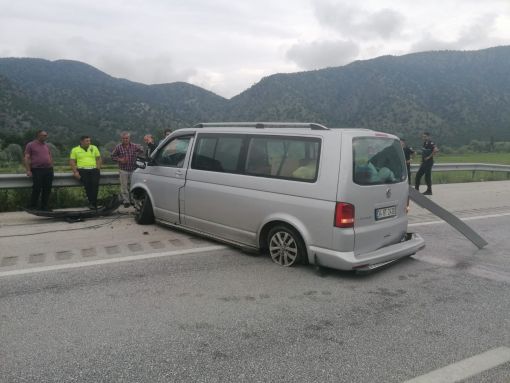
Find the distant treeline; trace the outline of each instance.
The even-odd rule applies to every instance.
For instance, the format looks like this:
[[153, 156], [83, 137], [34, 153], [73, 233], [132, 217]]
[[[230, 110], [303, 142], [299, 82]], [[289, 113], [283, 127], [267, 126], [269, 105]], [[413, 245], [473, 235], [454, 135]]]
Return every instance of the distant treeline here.
[[[35, 135], [35, 131], [28, 131], [22, 134], [6, 133], [0, 133], [0, 168], [17, 168], [22, 164], [24, 148], [27, 143], [34, 139]], [[451, 146], [443, 145], [439, 142], [437, 143], [441, 153], [446, 154], [488, 153], [510, 153], [510, 142], [506, 141], [496, 141], [492, 140], [486, 141], [472, 140], [469, 144], [455, 147]], [[54, 159], [57, 165], [66, 165], [71, 148], [79, 144], [79, 137], [75, 143], [64, 143], [58, 142], [58, 137], [51, 137], [51, 131], [48, 143]], [[92, 138], [92, 142], [99, 148], [105, 163], [112, 163], [110, 159], [110, 153], [118, 142], [110, 141], [104, 144]], [[420, 150], [419, 144], [414, 147], [416, 151]]]
[[[9, 133], [4, 133], [0, 132], [0, 168], [6, 168], [16, 167], [23, 163], [24, 149], [27, 143], [35, 139], [36, 130], [33, 131], [27, 131], [21, 134]], [[67, 164], [68, 155], [73, 147], [79, 144], [79, 138], [78, 136], [75, 143], [63, 143], [58, 141], [58, 137], [52, 137], [50, 132], [50, 136], [47, 143], [50, 149], [55, 162], [59, 165]], [[110, 154], [117, 142], [110, 141], [104, 144], [92, 138], [92, 143], [100, 149], [104, 162], [108, 164], [110, 161]]]

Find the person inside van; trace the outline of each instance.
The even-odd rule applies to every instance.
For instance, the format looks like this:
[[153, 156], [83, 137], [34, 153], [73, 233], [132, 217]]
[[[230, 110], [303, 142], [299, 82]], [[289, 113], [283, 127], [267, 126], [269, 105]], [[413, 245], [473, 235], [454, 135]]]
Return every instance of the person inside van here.
[[303, 166], [298, 167], [295, 171], [293, 171], [292, 175], [294, 178], [298, 178], [312, 180], [315, 178], [316, 174], [316, 161], [314, 160], [302, 160], [300, 161], [302, 165]]
[[379, 182], [395, 182], [396, 180], [394, 173], [387, 167], [381, 167], [383, 168], [379, 169], [378, 174]]

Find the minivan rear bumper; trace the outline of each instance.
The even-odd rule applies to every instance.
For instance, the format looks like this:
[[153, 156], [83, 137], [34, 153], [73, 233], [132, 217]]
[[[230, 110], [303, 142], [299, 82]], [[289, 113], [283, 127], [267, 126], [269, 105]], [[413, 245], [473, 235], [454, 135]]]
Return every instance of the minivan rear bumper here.
[[332, 250], [313, 246], [309, 246], [308, 251], [310, 264], [316, 263], [323, 266], [341, 270], [345, 270], [362, 269], [372, 265], [376, 265], [384, 263], [414, 254], [425, 247], [425, 241], [419, 234], [413, 233], [407, 233], [405, 240], [396, 244], [384, 247], [369, 253], [354, 255], [354, 252], [340, 252]]

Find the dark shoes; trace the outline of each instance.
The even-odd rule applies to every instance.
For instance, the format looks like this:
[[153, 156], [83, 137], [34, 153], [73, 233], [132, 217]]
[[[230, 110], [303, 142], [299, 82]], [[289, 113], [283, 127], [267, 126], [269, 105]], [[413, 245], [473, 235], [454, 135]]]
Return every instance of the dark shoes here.
[[89, 204], [88, 208], [91, 210], [97, 210], [97, 204], [91, 204], [93, 203]]
[[123, 203], [124, 208], [128, 208], [132, 205], [130, 203], [126, 202]]
[[[431, 189], [427, 189], [426, 191], [421, 194], [423, 195], [432, 195], [432, 191]], [[419, 186], [415, 186], [415, 188], [418, 192], [419, 190]]]

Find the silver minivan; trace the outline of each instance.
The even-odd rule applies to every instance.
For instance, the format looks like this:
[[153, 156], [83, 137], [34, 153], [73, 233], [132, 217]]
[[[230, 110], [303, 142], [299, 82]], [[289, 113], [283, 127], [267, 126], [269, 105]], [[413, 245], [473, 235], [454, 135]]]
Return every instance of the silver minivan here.
[[404, 155], [398, 138], [389, 134], [360, 129], [329, 129], [322, 125], [310, 123], [207, 123], [176, 131], [163, 141], [147, 160], [138, 160], [138, 168], [132, 176], [131, 189], [135, 201], [136, 221], [140, 224], [159, 223], [192, 232], [248, 249], [268, 252], [274, 262], [284, 266], [291, 266], [301, 262], [345, 270], [370, 270], [415, 253], [426, 245], [418, 234], [407, 232], [408, 186]]

